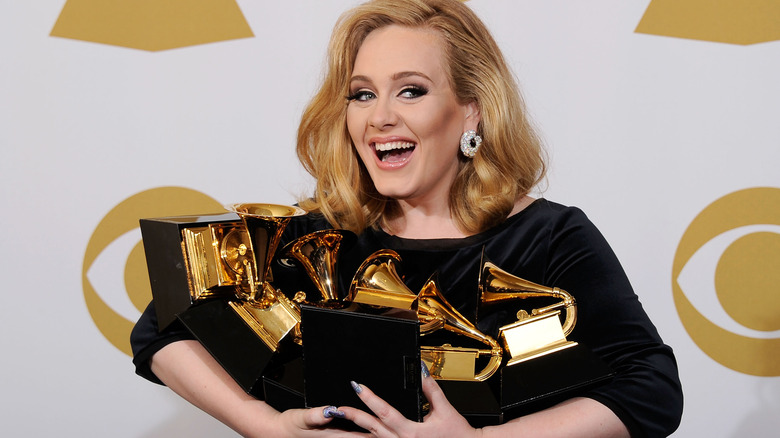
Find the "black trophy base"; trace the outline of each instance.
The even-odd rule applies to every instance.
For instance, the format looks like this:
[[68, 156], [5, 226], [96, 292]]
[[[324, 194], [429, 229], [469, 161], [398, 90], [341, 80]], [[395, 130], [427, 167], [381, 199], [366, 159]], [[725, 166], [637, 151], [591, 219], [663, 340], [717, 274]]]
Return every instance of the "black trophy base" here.
[[306, 407], [315, 407], [327, 405], [356, 407], [365, 410], [365, 406], [352, 389], [350, 381], [366, 385], [407, 418], [416, 421], [422, 421], [421, 365], [419, 339], [419, 324], [416, 314], [407, 311], [398, 317], [374, 315], [358, 311], [326, 309], [309, 306], [302, 306], [303, 351]]
[[281, 412], [290, 409], [305, 408], [304, 387], [304, 380], [303, 361], [302, 357], [298, 357], [288, 362], [277, 365], [268, 365], [263, 377], [264, 400], [272, 407]]
[[182, 229], [207, 226], [211, 224], [222, 224], [238, 226], [241, 221], [235, 213], [224, 213], [193, 216], [183, 216], [160, 218], [140, 219], [140, 226], [154, 304], [157, 315], [159, 329], [162, 330], [175, 320], [178, 314], [190, 307], [194, 301], [190, 291], [188, 265], [183, 249], [182, 238]]
[[497, 425], [503, 423], [503, 413], [495, 393], [491, 387], [489, 382], [477, 382], [437, 380], [438, 383], [448, 400], [452, 405], [469, 423], [472, 427], [479, 428], [487, 426]]
[[179, 319], [196, 338], [245, 391], [260, 399], [264, 398], [264, 390], [262, 382], [262, 376], [265, 369], [276, 355], [230, 306], [226, 300], [215, 299], [194, 305], [178, 315]]
[[502, 368], [500, 385], [501, 397], [501, 407], [504, 413], [504, 421], [544, 409], [565, 400], [576, 396], [610, 379], [615, 374], [606, 364], [587, 347], [579, 344], [566, 349], [530, 360]]

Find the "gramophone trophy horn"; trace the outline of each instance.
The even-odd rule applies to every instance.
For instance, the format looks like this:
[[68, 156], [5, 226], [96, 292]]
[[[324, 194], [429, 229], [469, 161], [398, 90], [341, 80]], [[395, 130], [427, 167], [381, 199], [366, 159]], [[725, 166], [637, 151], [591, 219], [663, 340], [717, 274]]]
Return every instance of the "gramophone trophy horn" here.
[[[569, 293], [559, 288], [543, 286], [513, 275], [501, 269], [486, 258], [483, 251], [483, 257], [479, 280], [480, 298], [479, 310], [484, 310], [491, 305], [518, 299], [537, 298], [550, 298], [559, 300], [555, 304], [531, 310], [530, 316], [524, 309], [517, 313], [518, 321], [500, 328], [499, 336], [511, 357], [507, 365], [509, 365], [574, 346], [576, 342], [567, 341], [566, 337], [574, 328], [577, 319], [576, 302]], [[566, 313], [562, 324], [559, 316], [563, 310]]]
[[321, 303], [340, 303], [337, 288], [337, 264], [339, 251], [345, 246], [351, 246], [356, 240], [356, 235], [350, 231], [329, 229], [318, 231], [305, 235], [287, 244], [282, 250], [283, 257], [294, 259], [302, 266], [321, 294]]
[[412, 310], [416, 310], [417, 300], [417, 294], [413, 292], [405, 285], [397, 271], [397, 267], [401, 261], [400, 255], [393, 250], [383, 249], [372, 254], [363, 262], [355, 274], [351, 283], [347, 301], [376, 306]]
[[243, 267], [249, 290], [238, 288], [239, 301], [230, 301], [229, 305], [256, 333], [272, 351], [276, 351], [281, 340], [290, 332], [294, 330], [294, 338], [300, 343], [300, 309], [282, 293], [276, 291], [270, 283], [270, 263], [283, 232], [292, 217], [302, 215], [306, 212], [298, 207], [270, 204], [245, 203], [229, 205], [227, 209], [238, 214], [243, 222], [248, 236], [249, 248], [224, 248], [223, 257], [236, 258]]
[[[503, 351], [496, 340], [480, 331], [451, 305], [441, 293], [436, 284], [436, 273], [426, 283], [418, 296], [418, 319], [425, 325], [442, 328], [453, 333], [467, 337], [486, 344], [489, 348], [485, 349], [454, 347], [450, 345], [438, 346], [425, 346], [421, 347], [422, 360], [426, 363], [432, 375], [436, 378], [448, 380], [481, 381], [488, 379], [499, 369], [503, 356]], [[487, 364], [481, 372], [475, 372], [476, 360], [481, 356], [489, 356]], [[432, 331], [425, 332], [421, 327], [421, 334], [425, 335]]]
[[[292, 217], [306, 214], [303, 210], [296, 207], [272, 204], [248, 203], [226, 205], [227, 209], [238, 214], [244, 225], [249, 238], [246, 256], [240, 259], [247, 271], [245, 273], [250, 289], [249, 295], [244, 297], [252, 301], [261, 301], [263, 290], [261, 286], [270, 280], [269, 276], [271, 263], [276, 248], [283, 232]], [[238, 253], [242, 252], [240, 247]]]

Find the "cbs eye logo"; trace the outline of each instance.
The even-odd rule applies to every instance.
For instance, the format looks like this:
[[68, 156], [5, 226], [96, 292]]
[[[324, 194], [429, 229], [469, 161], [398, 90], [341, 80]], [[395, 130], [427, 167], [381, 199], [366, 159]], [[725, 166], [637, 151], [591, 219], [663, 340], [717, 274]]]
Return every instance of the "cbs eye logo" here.
[[162, 187], [141, 192], [126, 199], [113, 208], [98, 224], [87, 245], [83, 262], [82, 279], [84, 296], [89, 313], [98, 329], [109, 342], [124, 353], [131, 355], [129, 336], [134, 324], [151, 299], [151, 293], [138, 220], [143, 218], [224, 212], [222, 205], [209, 196], [190, 189], [178, 187]]
[[685, 329], [700, 349], [717, 362], [735, 371], [756, 376], [780, 376], [780, 256], [780, 188], [751, 188], [726, 195], [706, 207], [691, 223], [681, 239], [674, 258], [672, 283], [674, 302]]

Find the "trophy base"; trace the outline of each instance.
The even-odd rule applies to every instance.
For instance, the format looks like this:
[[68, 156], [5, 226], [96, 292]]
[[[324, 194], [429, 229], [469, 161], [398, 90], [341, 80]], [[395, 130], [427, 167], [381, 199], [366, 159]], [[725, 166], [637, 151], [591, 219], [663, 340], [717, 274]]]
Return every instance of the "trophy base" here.
[[206, 227], [212, 224], [219, 224], [227, 226], [236, 226], [240, 225], [240, 219], [233, 213], [143, 219], [139, 221], [155, 309], [157, 314], [159, 330], [163, 330], [171, 323], [176, 320], [176, 315], [190, 307], [196, 300], [190, 288], [188, 262], [183, 251], [182, 233], [184, 229]]
[[565, 349], [510, 366], [502, 367], [500, 379], [501, 408], [504, 413], [504, 421], [544, 409], [581, 393], [610, 379], [615, 374], [605, 363], [588, 348], [582, 345], [576, 345]]
[[471, 426], [477, 428], [501, 424], [503, 421], [503, 413], [497, 398], [488, 381], [480, 382], [451, 381], [447, 380], [437, 380], [438, 383], [451, 405], [468, 421]]
[[[215, 299], [194, 305], [178, 315], [179, 319], [185, 326], [244, 390], [254, 396], [262, 399], [264, 395], [262, 376], [264, 371], [276, 354], [266, 344], [233, 309], [226, 300]], [[293, 347], [285, 345], [289, 350]], [[282, 360], [280, 356], [276, 360]]]
[[350, 385], [350, 381], [364, 384], [410, 420], [422, 421], [421, 365], [419, 339], [419, 324], [416, 314], [408, 312], [393, 317], [363, 313], [354, 309], [342, 310], [302, 306], [303, 353], [306, 407], [314, 407], [327, 405], [348, 406], [366, 409]]
[[305, 408], [304, 387], [304, 380], [303, 361], [302, 357], [298, 357], [277, 367], [269, 366], [263, 376], [264, 400], [272, 407], [281, 412], [290, 409]]

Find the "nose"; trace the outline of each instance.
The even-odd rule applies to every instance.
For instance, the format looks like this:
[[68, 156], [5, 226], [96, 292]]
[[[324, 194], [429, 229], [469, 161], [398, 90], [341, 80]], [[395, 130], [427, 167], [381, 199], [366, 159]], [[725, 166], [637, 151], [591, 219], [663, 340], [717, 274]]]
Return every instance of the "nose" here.
[[378, 97], [371, 109], [371, 113], [369, 119], [369, 124], [373, 127], [379, 129], [384, 129], [388, 127], [393, 126], [398, 122], [398, 115], [393, 105], [392, 99]]

